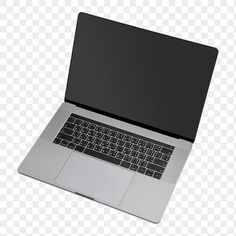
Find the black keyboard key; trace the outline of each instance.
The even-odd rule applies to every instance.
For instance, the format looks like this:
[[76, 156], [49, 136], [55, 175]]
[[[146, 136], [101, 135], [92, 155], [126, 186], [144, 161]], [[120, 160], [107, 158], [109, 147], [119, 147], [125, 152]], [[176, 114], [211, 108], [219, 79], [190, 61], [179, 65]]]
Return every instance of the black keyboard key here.
[[151, 148], [155, 145], [149, 142], [146, 144], [147, 149], [148, 148]]
[[89, 123], [90, 122], [84, 121], [83, 121], [81, 125], [82, 126], [84, 127], [88, 127]]
[[82, 120], [78, 119], [75, 121], [74, 120], [74, 124], [80, 125], [82, 122]]
[[103, 135], [102, 139], [108, 141], [109, 141], [110, 137], [107, 135]]
[[132, 144], [128, 142], [127, 141], [124, 145], [124, 147], [129, 148], [131, 148]]
[[134, 164], [131, 164], [130, 169], [134, 171], [136, 171], [138, 169], [138, 165]]
[[123, 152], [126, 154], [130, 154], [131, 150], [132, 149], [125, 148]]
[[125, 134], [119, 133], [118, 133], [116, 137], [120, 139], [123, 139], [124, 135]]
[[100, 126], [96, 126], [95, 131], [100, 132], [101, 132], [103, 128]]
[[79, 144], [81, 140], [82, 139], [76, 138], [74, 138], [72, 142], [76, 144]]
[[139, 153], [138, 158], [144, 160], [146, 156], [145, 154], [141, 153]]
[[84, 127], [83, 129], [82, 127], [81, 133], [87, 134], [89, 130], [89, 129]]
[[80, 139], [85, 140], [87, 139], [88, 135], [84, 134], [81, 134], [80, 137]]
[[63, 127], [60, 132], [70, 135], [73, 133], [73, 130], [68, 128]]
[[91, 136], [88, 136], [87, 141], [92, 142], [96, 139], [95, 138]]
[[101, 146], [97, 145], [96, 145], [94, 149], [95, 151], [100, 152], [102, 148]]
[[146, 142], [147, 141], [141, 140], [139, 140], [138, 144], [141, 146], [145, 146]]
[[112, 150], [110, 150], [109, 155], [113, 157], [115, 157], [117, 153], [116, 151]]
[[146, 147], [140, 147], [139, 152], [144, 153], [146, 153], [147, 149]]
[[73, 140], [73, 137], [63, 133], [59, 133], [57, 136], [57, 138], [63, 139], [69, 141], [69, 142]]
[[147, 163], [146, 161], [140, 161], [139, 165], [143, 167], [145, 167]]
[[154, 145], [153, 149], [156, 151], [160, 151], [161, 147], [162, 146], [156, 145]]
[[62, 139], [56, 138], [53, 140], [53, 143], [58, 144], [60, 144], [61, 140]]
[[119, 152], [118, 154], [117, 152], [116, 158], [121, 159], [124, 157], [124, 154]]
[[102, 140], [101, 146], [106, 147], [108, 147], [109, 142], [108, 142], [104, 140], [103, 142]]
[[145, 175], [147, 175], [151, 177], [153, 175], [154, 171], [152, 170], [147, 169], [145, 173]]
[[157, 172], [155, 172], [153, 176], [154, 178], [159, 179], [161, 178], [162, 174], [161, 174]]
[[70, 116], [67, 120], [69, 122], [73, 123], [76, 119], [75, 118]]
[[112, 143], [109, 143], [108, 148], [111, 149], [115, 149], [116, 148], [116, 144]]
[[155, 151], [151, 149], [150, 149], [148, 150], [147, 150], [146, 154], [147, 152], [147, 155], [153, 156]]
[[152, 162], [154, 158], [155, 157], [150, 156], [146, 156], [146, 159], [145, 160], [149, 162]]
[[129, 168], [131, 164], [129, 162], [123, 161], [121, 162], [121, 166], [126, 167], [124, 168]]
[[111, 131], [107, 128], [103, 128], [102, 132], [103, 134], [107, 134]]
[[93, 143], [88, 143], [87, 148], [93, 149], [95, 146], [95, 144]]
[[97, 132], [93, 130], [89, 130], [88, 134], [91, 136], [94, 136], [96, 133]]
[[92, 156], [99, 158], [99, 159], [107, 161], [112, 163], [115, 164], [119, 165], [121, 162], [121, 160], [115, 158], [104, 154], [102, 153], [100, 153], [90, 149], [85, 149], [84, 153], [85, 153]]
[[74, 137], [79, 137], [80, 135], [81, 134], [77, 131], [74, 131], [72, 135]]
[[131, 148], [132, 149], [136, 151], [139, 149], [139, 146], [134, 144]]
[[87, 141], [83, 140], [80, 142], [80, 145], [85, 147], [88, 143]]
[[113, 130], [111, 130], [109, 134], [110, 136], [115, 137], [117, 134], [117, 132]]
[[76, 147], [76, 144], [71, 142], [67, 145], [68, 148], [73, 149]]
[[71, 122], [66, 122], [64, 125], [64, 127], [72, 129], [75, 127], [75, 124], [69, 123]]
[[132, 161], [131, 160], [131, 157], [129, 155], [125, 155], [124, 160], [128, 162]]
[[97, 132], [95, 135], [96, 138], [100, 138], [104, 135], [101, 133]]
[[99, 145], [99, 144], [103, 141], [97, 138], [94, 140], [94, 143]]
[[154, 159], [153, 163], [161, 166], [166, 167], [167, 163], [168, 162], [155, 158], [155, 161]]
[[162, 159], [166, 161], [169, 161], [170, 157], [169, 155], [163, 154]]
[[173, 150], [162, 147], [161, 152], [168, 155], [171, 155]]
[[138, 152], [133, 150], [133, 152], [132, 150], [130, 155], [136, 157], [138, 156]]
[[138, 164], [139, 160], [138, 158], [133, 157], [131, 161], [131, 163]]
[[136, 144], [137, 144], [139, 140], [136, 138], [132, 138], [131, 143]]
[[76, 125], [74, 128], [75, 131], [79, 131], [83, 128], [80, 126]]
[[[116, 147], [116, 151], [121, 152], [123, 151], [124, 147], [118, 146]], [[126, 154], [127, 154], [127, 153], [126, 152]]]
[[108, 154], [109, 153], [109, 149], [107, 148], [103, 148], [101, 152], [105, 154]]
[[154, 157], [155, 157], [160, 159], [162, 155], [163, 154], [159, 152], [155, 152]]
[[84, 147], [79, 145], [75, 145], [77, 146], [73, 149], [80, 152], [82, 152], [84, 151]]
[[91, 123], [90, 123], [88, 127], [89, 129], [94, 130], [96, 126], [95, 124]]
[[118, 139], [114, 137], [113, 136], [110, 140], [110, 142], [115, 143], [119, 140]]
[[164, 168], [160, 166], [150, 163], [148, 163], [147, 165], [147, 169], [148, 168], [152, 170], [156, 171], [160, 173], [163, 173], [164, 172]]
[[138, 170], [138, 172], [143, 174], [144, 172], [145, 174], [146, 168], [143, 167], [139, 167]]
[[126, 141], [130, 141], [131, 139], [131, 137], [127, 135], [124, 137], [125, 142]]
[[123, 146], [125, 142], [124, 140], [119, 139], [117, 143], [118, 145]]

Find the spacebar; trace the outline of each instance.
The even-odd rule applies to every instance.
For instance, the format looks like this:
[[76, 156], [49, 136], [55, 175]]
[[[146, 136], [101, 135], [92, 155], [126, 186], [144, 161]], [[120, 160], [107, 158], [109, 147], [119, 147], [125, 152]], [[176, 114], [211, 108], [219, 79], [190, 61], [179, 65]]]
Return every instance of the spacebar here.
[[84, 152], [85, 153], [87, 154], [103, 160], [110, 162], [114, 164], [115, 164], [119, 165], [121, 162], [121, 160], [111, 157], [102, 153], [97, 152], [93, 150], [89, 149], [86, 148]]

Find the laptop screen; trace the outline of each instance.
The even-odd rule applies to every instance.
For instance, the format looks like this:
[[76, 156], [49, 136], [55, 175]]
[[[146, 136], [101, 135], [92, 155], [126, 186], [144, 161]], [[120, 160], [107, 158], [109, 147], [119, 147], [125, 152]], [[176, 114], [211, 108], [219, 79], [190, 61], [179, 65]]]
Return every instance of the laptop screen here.
[[156, 33], [86, 14], [80, 13], [78, 19], [66, 92], [65, 100], [86, 108], [159, 132], [188, 140], [194, 141], [217, 55], [217, 49], [207, 46]]

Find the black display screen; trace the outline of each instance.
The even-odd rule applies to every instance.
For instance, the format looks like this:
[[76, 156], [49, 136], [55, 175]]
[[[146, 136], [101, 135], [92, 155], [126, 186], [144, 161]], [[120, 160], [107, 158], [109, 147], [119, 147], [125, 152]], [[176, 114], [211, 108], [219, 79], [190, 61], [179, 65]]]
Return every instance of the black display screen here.
[[203, 45], [130, 26], [80, 12], [78, 19], [66, 93], [65, 100], [104, 114], [153, 130], [194, 141], [210, 81], [218, 52], [216, 48]]

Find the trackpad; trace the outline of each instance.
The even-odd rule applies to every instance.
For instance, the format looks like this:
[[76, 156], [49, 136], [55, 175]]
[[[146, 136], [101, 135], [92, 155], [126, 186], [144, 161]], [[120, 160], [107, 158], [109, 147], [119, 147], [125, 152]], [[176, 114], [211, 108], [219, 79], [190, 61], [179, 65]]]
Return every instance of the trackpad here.
[[134, 174], [130, 171], [125, 169], [87, 155], [82, 153], [73, 152], [62, 170], [56, 179], [55, 183], [65, 188], [78, 193], [79, 194], [85, 195], [98, 201], [118, 206], [128, 187], [131, 181]]

